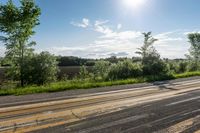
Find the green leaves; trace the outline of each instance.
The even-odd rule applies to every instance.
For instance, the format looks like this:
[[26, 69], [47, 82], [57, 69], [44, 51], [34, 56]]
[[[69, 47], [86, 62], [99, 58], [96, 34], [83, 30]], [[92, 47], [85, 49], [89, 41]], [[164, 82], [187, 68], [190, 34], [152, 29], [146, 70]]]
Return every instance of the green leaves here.
[[156, 75], [163, 74], [167, 73], [167, 67], [165, 63], [160, 59], [160, 56], [156, 49], [154, 48], [153, 44], [157, 41], [159, 40], [154, 38], [153, 38], [151, 34], [153, 33], [149, 32], [147, 33], [143, 33], [144, 37], [144, 43], [142, 47], [137, 49], [140, 50], [135, 53], [141, 55], [142, 59], [142, 66], [143, 74], [146, 75]]
[[17, 27], [18, 17], [19, 11], [16, 6], [15, 6], [11, 0], [9, 1], [8, 1], [6, 5], [0, 5], [0, 31], [5, 33], [9, 35], [10, 34], [15, 31], [16, 25]]
[[200, 60], [200, 33], [192, 33], [188, 35], [189, 43], [190, 41], [191, 46], [190, 51], [189, 49], [190, 54], [189, 58], [193, 59], [195, 61], [199, 62]]
[[28, 42], [31, 36], [35, 33], [33, 29], [34, 29], [35, 26], [39, 24], [39, 17], [41, 13], [40, 8], [36, 6], [33, 0], [21, 0], [21, 6], [19, 7], [15, 6], [12, 1], [13, 0], [9, 0], [6, 5], [0, 5], [0, 32], [4, 33], [4, 36], [0, 38], [1, 41], [3, 41], [6, 47], [6, 56], [7, 60], [9, 60], [11, 68], [10, 69], [8, 73], [14, 77], [13, 80], [17, 80], [19, 79], [21, 80], [21, 84], [23, 87], [24, 81], [25, 76], [24, 78], [25, 73], [24, 68], [27, 64], [25, 64], [25, 58], [26, 58], [33, 55], [33, 50], [32, 46], [36, 45], [36, 43], [34, 42]]
[[135, 53], [138, 54], [142, 56], [143, 59], [145, 57], [148, 56], [148, 54], [151, 54], [157, 51], [155, 49], [152, 45], [157, 41], [159, 40], [157, 39], [156, 39], [151, 36], [151, 32], [146, 32], [148, 33], [143, 33], [144, 37], [144, 43], [142, 47], [137, 49], [140, 50]]
[[119, 62], [116, 64], [112, 64], [108, 72], [107, 79], [112, 80], [117, 80], [122, 79], [133, 78], [141, 76], [142, 74], [141, 66], [139, 64], [135, 63], [134, 63], [130, 60], [125, 60], [120, 62]]
[[109, 72], [110, 63], [107, 61], [99, 60], [101, 61], [97, 61], [94, 66], [93, 68], [94, 74], [96, 79], [99, 78], [102, 80], [105, 80], [107, 76], [108, 70]]
[[35, 84], [40, 85], [44, 84], [49, 83], [56, 80], [57, 76], [58, 69], [57, 64], [58, 66], [57, 58], [53, 55], [52, 55], [48, 52], [41, 52], [43, 53], [33, 55], [32, 57], [26, 57], [25, 60], [25, 65], [26, 63], [24, 70], [24, 75], [25, 81], [23, 81], [27, 84]]

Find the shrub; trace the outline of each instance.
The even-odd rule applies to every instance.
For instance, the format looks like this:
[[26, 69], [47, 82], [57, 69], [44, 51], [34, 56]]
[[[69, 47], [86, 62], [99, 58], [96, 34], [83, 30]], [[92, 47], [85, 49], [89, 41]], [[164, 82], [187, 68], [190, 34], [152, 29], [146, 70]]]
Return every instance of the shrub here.
[[189, 63], [188, 68], [187, 68], [189, 72], [192, 72], [200, 70], [200, 66], [199, 62], [195, 62], [193, 61]]
[[108, 71], [110, 66], [110, 63], [107, 61], [106, 61], [100, 60], [102, 61], [97, 61], [94, 66], [93, 68], [94, 74], [95, 81], [96, 80], [99, 78], [103, 80], [105, 80], [107, 76]]
[[129, 78], [137, 77], [141, 76], [142, 72], [141, 67], [137, 64], [133, 64], [130, 60], [126, 60], [121, 62], [120, 62], [116, 64], [113, 64], [110, 68], [108, 74], [107, 79], [112, 80], [126, 79]]
[[176, 73], [182, 73], [187, 72], [188, 66], [188, 62], [184, 61], [182, 61], [178, 63], [177, 66]]
[[182, 61], [174, 61], [168, 62], [168, 65], [170, 72], [175, 73], [183, 73], [188, 71], [188, 62], [186, 61], [180, 60]]
[[176, 73], [176, 71], [178, 67], [177, 63], [175, 62], [167, 62], [167, 65], [170, 73]]
[[79, 75], [78, 78], [82, 80], [82, 81], [87, 79], [89, 77], [89, 73], [86, 68], [85, 66], [81, 66], [80, 69]]
[[164, 75], [168, 73], [168, 68], [166, 63], [164, 63], [164, 60], [163, 62], [161, 58], [160, 60], [160, 55], [155, 52], [156, 53], [152, 53], [148, 54], [149, 55], [145, 57], [144, 56], [142, 65], [143, 75], [154, 75], [152, 76], [160, 75]]
[[57, 76], [58, 69], [57, 66], [58, 63], [56, 57], [47, 52], [42, 52], [42, 53], [35, 55], [34, 56], [30, 58], [26, 58], [26, 65], [27, 63], [25, 70], [25, 75], [24, 75], [26, 78], [25, 83], [28, 84], [35, 84], [40, 85], [44, 84], [49, 83], [56, 80]]

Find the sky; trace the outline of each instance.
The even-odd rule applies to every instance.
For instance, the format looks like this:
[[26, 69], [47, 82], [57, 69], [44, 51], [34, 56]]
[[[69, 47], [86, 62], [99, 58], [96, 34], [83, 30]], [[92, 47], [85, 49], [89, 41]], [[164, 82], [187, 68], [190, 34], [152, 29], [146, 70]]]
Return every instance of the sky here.
[[[143, 34], [141, 33], [151, 31], [154, 38], [159, 39], [154, 45], [163, 58], [168, 58], [172, 59], [177, 58], [185, 58], [185, 54], [187, 54], [190, 47], [187, 37], [187, 33], [200, 32], [200, 19], [199, 14], [200, 10], [199, 6], [200, 2], [199, 0], [35, 0], [36, 4], [41, 8], [42, 13], [40, 17], [40, 25], [35, 28], [36, 34], [30, 39], [37, 42], [37, 46], [35, 48], [37, 52], [48, 51], [55, 55], [70, 56], [76, 56], [86, 58], [104, 58], [112, 56], [127, 57], [137, 56], [135, 53], [139, 47], [143, 46]], [[0, 41], [0, 55], [3, 56], [6, 49]], [[0, 4], [5, 4], [8, 0], [0, 0]], [[19, 0], [13, 0], [15, 4], [19, 6]]]

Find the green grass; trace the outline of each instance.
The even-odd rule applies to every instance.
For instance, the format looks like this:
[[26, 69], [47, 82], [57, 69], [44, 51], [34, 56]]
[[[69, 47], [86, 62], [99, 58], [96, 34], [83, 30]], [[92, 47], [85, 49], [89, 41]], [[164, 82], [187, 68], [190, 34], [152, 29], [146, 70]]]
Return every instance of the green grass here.
[[177, 79], [180, 78], [184, 78], [196, 76], [200, 76], [200, 71], [196, 71], [198, 72], [188, 72], [180, 74], [176, 74], [173, 76]]
[[169, 76], [151, 76], [136, 78], [123, 80], [113, 81], [100, 82], [84, 81], [65, 81], [52, 83], [48, 85], [38, 86], [28, 86], [23, 88], [19, 88], [1, 89], [0, 92], [0, 96], [11, 95], [21, 95], [39, 93], [52, 92], [56, 92], [69, 90], [80, 89], [87, 89], [101, 87], [119, 85], [132, 84], [148, 82], [158, 81], [174, 79], [190, 77], [195, 76], [200, 76], [200, 72], [185, 72], [187, 73], [180, 74], [176, 74]]

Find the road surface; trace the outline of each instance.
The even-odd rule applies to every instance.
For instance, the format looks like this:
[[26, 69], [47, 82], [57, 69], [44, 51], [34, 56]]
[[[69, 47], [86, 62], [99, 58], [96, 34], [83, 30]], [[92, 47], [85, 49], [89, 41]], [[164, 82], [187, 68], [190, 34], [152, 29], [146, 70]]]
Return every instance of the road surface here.
[[159, 133], [200, 133], [200, 79], [195, 79], [191, 80], [153, 85], [144, 87], [125, 89], [80, 95], [74, 98], [60, 100], [47, 102], [41, 102], [16, 106], [4, 107], [0, 108], [0, 132], [21, 132], [44, 133], [56, 133], [54, 132], [63, 133], [78, 133], [76, 132], [85, 133], [112, 133], [110, 132], [119, 133], [152, 133], [150, 132]]

